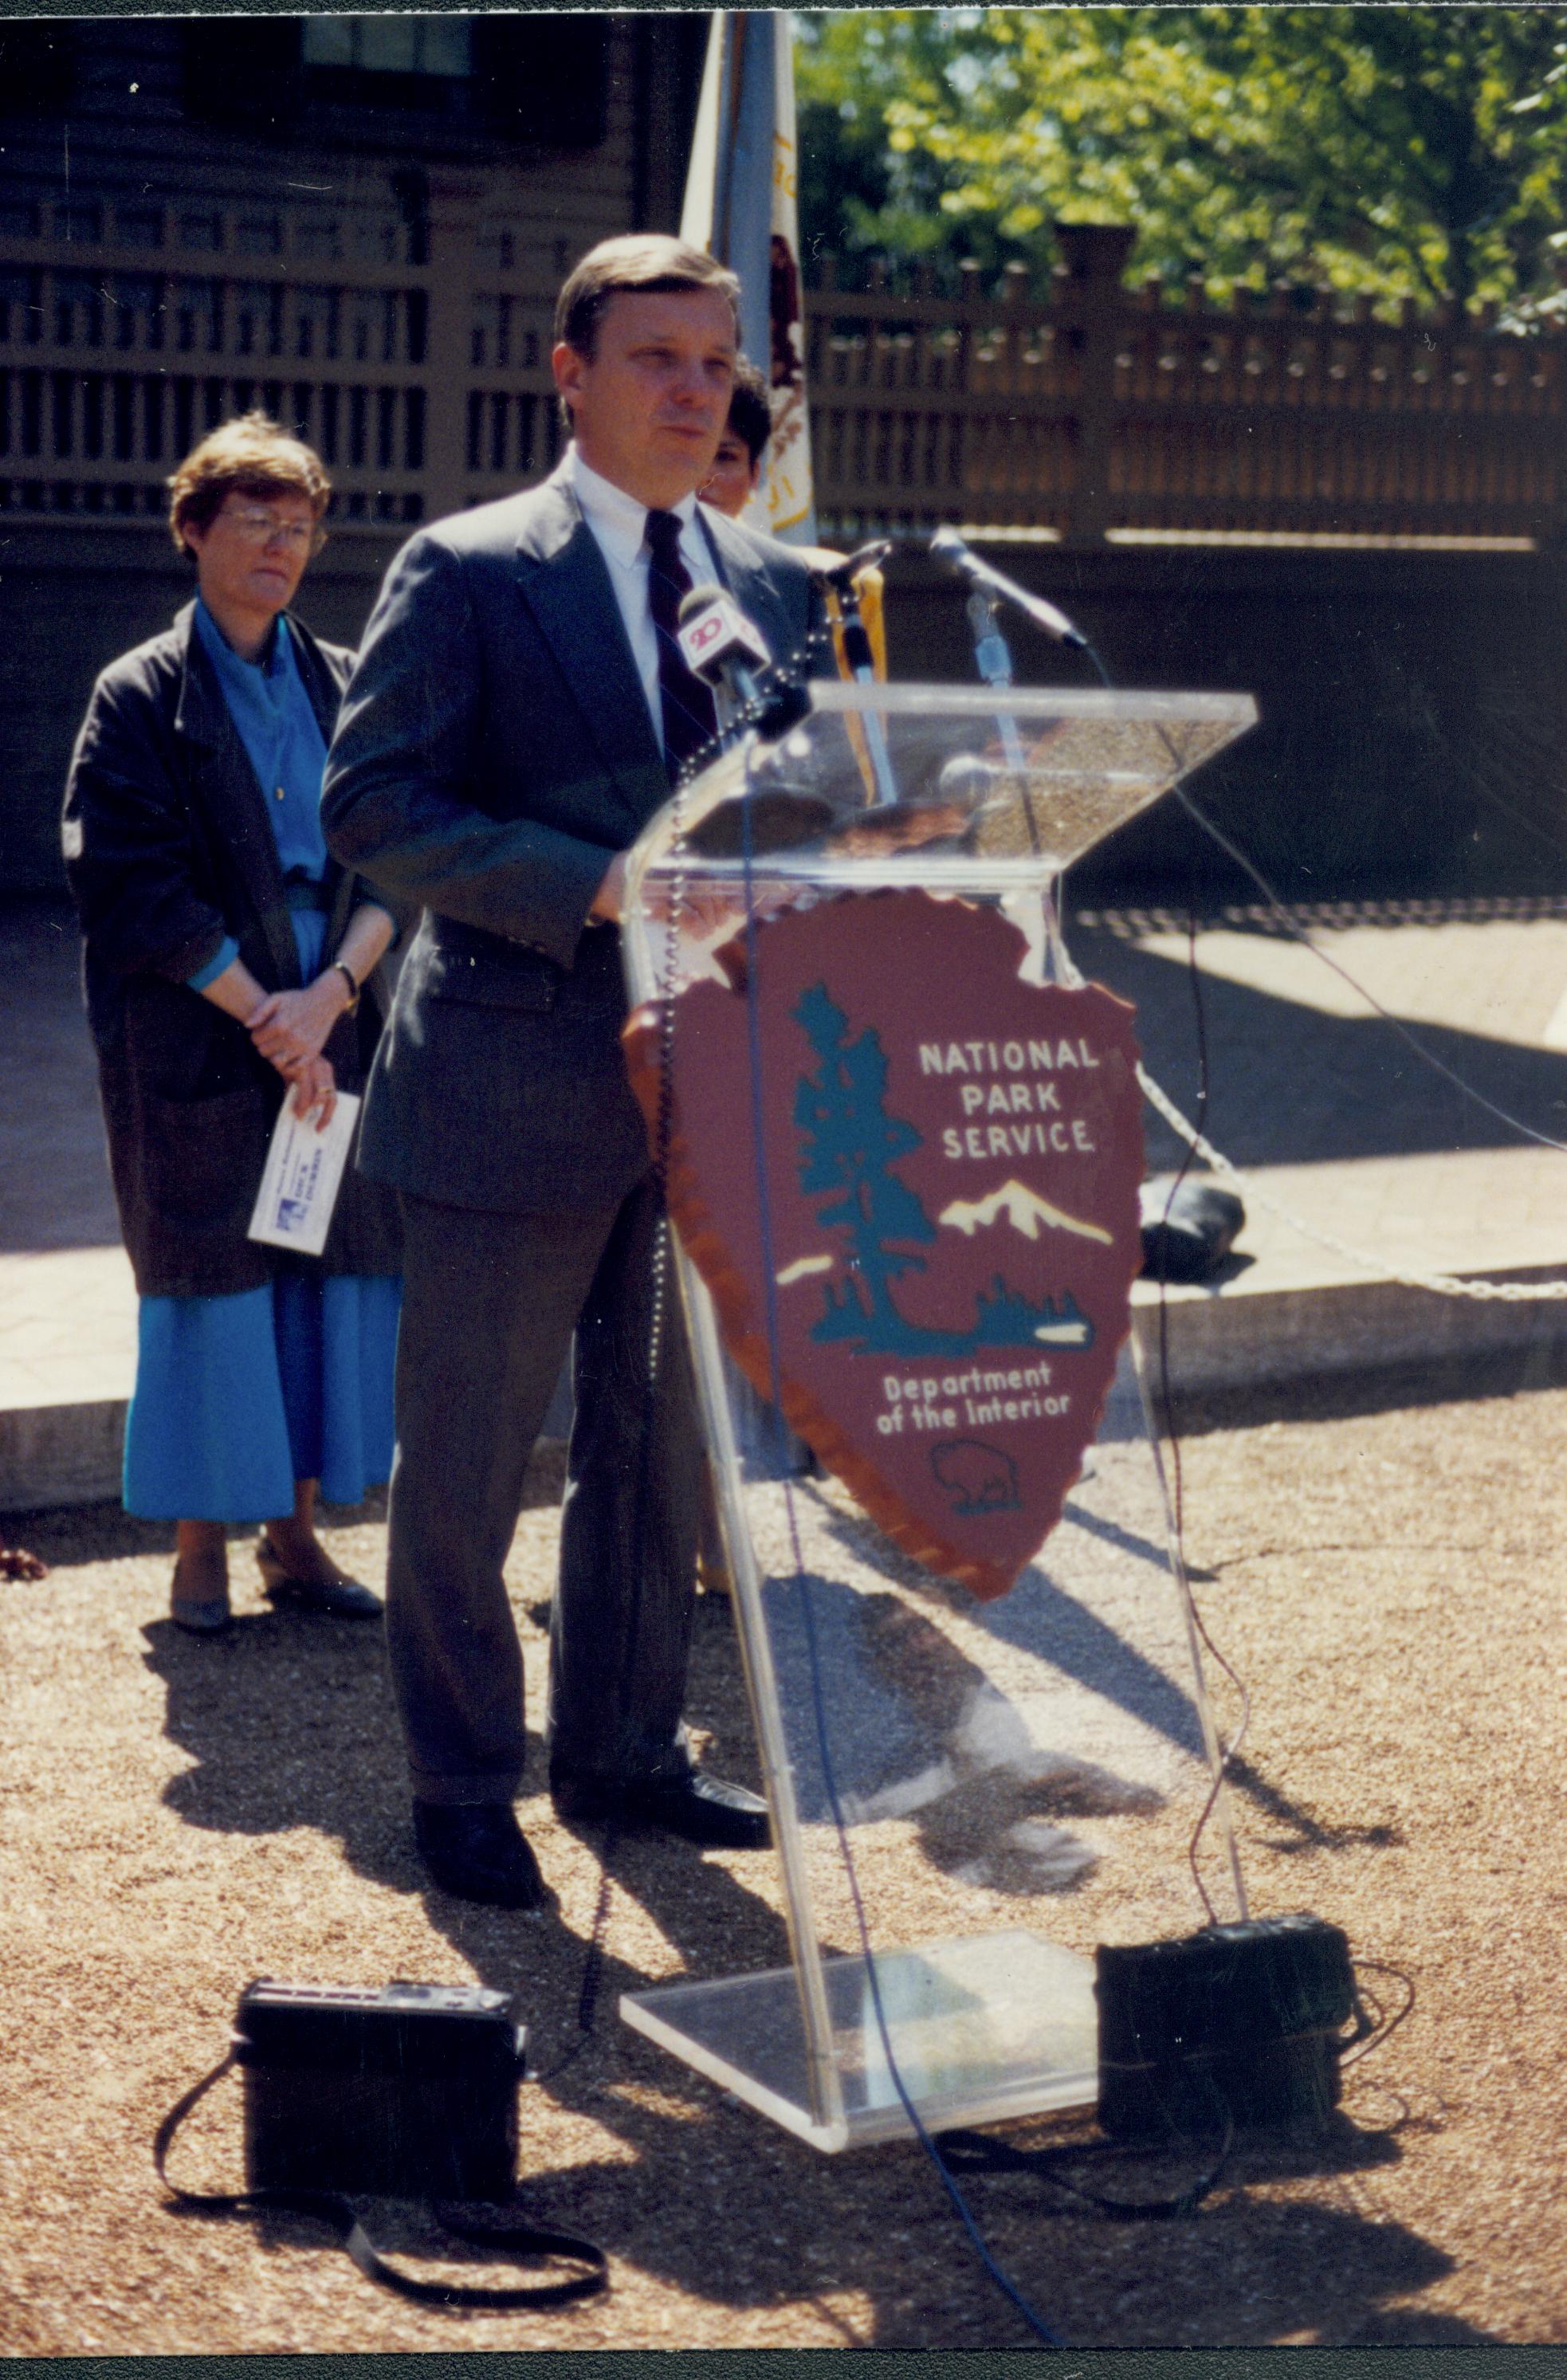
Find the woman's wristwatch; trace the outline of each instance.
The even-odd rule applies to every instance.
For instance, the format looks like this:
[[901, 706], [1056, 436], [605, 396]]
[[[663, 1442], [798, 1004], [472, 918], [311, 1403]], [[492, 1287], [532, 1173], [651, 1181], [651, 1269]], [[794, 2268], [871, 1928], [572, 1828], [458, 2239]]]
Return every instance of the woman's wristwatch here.
[[332, 967], [342, 975], [348, 988], [349, 996], [345, 1014], [353, 1015], [358, 1005], [361, 993], [361, 985], [346, 961], [339, 959], [332, 962]]

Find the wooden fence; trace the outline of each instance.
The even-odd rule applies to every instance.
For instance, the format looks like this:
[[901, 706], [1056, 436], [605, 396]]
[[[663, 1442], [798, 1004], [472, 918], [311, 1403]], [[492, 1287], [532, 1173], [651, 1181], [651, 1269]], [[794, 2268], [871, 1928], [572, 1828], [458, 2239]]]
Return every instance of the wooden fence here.
[[0, 512], [54, 519], [145, 520], [166, 508], [166, 474], [192, 443], [223, 419], [258, 405], [293, 427], [320, 450], [336, 486], [335, 524], [395, 527], [436, 516], [541, 478], [560, 451], [549, 361], [554, 288], [530, 288], [514, 260], [512, 234], [487, 217], [483, 177], [449, 173], [438, 182], [430, 216], [409, 225], [389, 203], [221, 205], [159, 210], [160, 256], [140, 248], [127, 210], [94, 205], [66, 238], [0, 236]]
[[[825, 533], [923, 529], [946, 521], [1034, 530], [1078, 542], [1172, 534], [1559, 541], [1566, 531], [1567, 334], [1508, 334], [1486, 316], [1412, 315], [1396, 324], [1280, 298], [1227, 311], [1121, 287], [1129, 233], [1073, 226], [1060, 232], [1066, 265], [1043, 298], [1012, 273], [999, 293], [896, 294], [875, 276], [858, 292], [823, 283], [805, 298], [817, 486]], [[319, 445], [337, 484], [339, 520], [392, 528], [480, 501], [542, 476], [560, 450], [548, 354], [553, 288], [535, 285], [483, 211], [483, 191], [453, 173], [439, 180], [429, 219], [412, 226], [383, 201], [174, 208], [152, 255], [135, 208], [88, 207], [53, 239], [13, 229], [0, 236], [0, 512], [47, 519], [146, 520], [162, 512], [165, 474], [196, 436], [232, 412], [264, 405]]]
[[1064, 264], [1043, 298], [1013, 269], [999, 295], [981, 294], [974, 270], [962, 295], [893, 294], [874, 266], [860, 291], [836, 287], [830, 267], [806, 299], [817, 498], [825, 530], [843, 536], [959, 522], [1051, 532], [1072, 541], [1186, 534], [1558, 541], [1567, 530], [1567, 477], [1561, 467], [1567, 425], [1567, 333], [1507, 334], [1487, 314], [1405, 311], [1396, 324], [1281, 289], [1262, 304], [1213, 310], [1196, 283], [1173, 305], [1156, 285], [1132, 294], [1120, 282], [1132, 234], [1104, 227], [1058, 226]]

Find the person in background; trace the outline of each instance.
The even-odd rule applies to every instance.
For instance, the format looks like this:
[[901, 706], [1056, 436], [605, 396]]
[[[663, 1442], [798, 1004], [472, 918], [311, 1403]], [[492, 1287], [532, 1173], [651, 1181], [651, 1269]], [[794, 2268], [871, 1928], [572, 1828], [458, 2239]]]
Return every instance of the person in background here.
[[71, 763], [62, 829], [67, 876], [84, 934], [84, 980], [120, 1221], [140, 1295], [137, 1376], [127, 1427], [123, 1496], [128, 1512], [177, 1524], [171, 1616], [183, 1631], [211, 1636], [228, 1628], [227, 1527], [263, 1523], [257, 1560], [269, 1597], [349, 1618], [379, 1617], [380, 1598], [337, 1571], [315, 1535], [315, 1494], [355, 1504], [391, 1470], [393, 1373], [399, 1296], [399, 1224], [392, 1196], [347, 1171], [322, 1257], [298, 1257], [247, 1238], [271, 1133], [285, 1096], [324, 1127], [338, 1091], [359, 1091], [378, 1039], [385, 1000], [375, 972], [395, 932], [388, 907], [329, 856], [318, 817], [322, 768], [352, 655], [317, 641], [286, 609], [322, 536], [330, 485], [314, 452], [255, 412], [213, 431], [172, 477], [172, 536], [194, 565], [199, 591], [166, 631], [116, 660], [97, 681]]
[[[760, 483], [764, 455], [772, 429], [766, 381], [756, 367], [743, 359], [738, 363], [728, 419], [711, 473], [700, 489], [701, 501], [741, 521]], [[856, 589], [878, 679], [888, 677], [882, 572], [872, 566], [856, 575]], [[830, 548], [791, 547], [812, 568], [833, 568], [845, 557]], [[830, 593], [827, 605], [841, 674], [849, 674], [844, 666], [836, 593]]]
[[759, 486], [762, 460], [771, 430], [766, 382], [758, 368], [742, 358], [736, 364], [735, 384], [727, 419], [710, 474], [699, 491], [702, 501], [739, 520]]

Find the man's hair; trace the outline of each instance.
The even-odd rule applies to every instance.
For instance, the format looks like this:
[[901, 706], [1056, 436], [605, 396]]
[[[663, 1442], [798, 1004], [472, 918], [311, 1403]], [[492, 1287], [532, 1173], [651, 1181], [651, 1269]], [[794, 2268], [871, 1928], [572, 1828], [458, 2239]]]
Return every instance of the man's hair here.
[[618, 236], [597, 244], [575, 267], [559, 293], [553, 336], [590, 362], [595, 354], [599, 322], [612, 298], [622, 292], [643, 294], [711, 290], [726, 299], [734, 315], [738, 338], [739, 282], [735, 274], [710, 255], [670, 236], [648, 233]]
[[744, 441], [754, 470], [771, 435], [771, 418], [767, 384], [761, 370], [743, 358], [737, 365], [727, 425], [729, 432]]
[[205, 532], [231, 492], [263, 500], [292, 493], [307, 499], [318, 526], [331, 499], [331, 486], [319, 456], [261, 411], [251, 411], [220, 425], [186, 456], [169, 480], [171, 533], [177, 548], [189, 553], [183, 533], [188, 527]]

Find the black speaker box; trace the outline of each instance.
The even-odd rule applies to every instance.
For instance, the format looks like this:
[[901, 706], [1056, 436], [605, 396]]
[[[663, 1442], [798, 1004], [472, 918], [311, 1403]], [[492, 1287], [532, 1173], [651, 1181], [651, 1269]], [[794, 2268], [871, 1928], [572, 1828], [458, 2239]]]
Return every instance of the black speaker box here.
[[1098, 2121], [1105, 2131], [1121, 2138], [1215, 2133], [1225, 2127], [1320, 2126], [1339, 2100], [1341, 2050], [1367, 2028], [1345, 2035], [1359, 2010], [1347, 1940], [1342, 1930], [1307, 1912], [1208, 1927], [1191, 1937], [1144, 1945], [1099, 1947], [1096, 1955], [1099, 2044]]
[[236, 2024], [236, 2057], [243, 2076], [246, 2170], [249, 2189], [302, 2189], [458, 2199], [505, 2200], [513, 2192], [517, 2150], [516, 2092], [525, 2069], [526, 2037], [511, 1998], [498, 1992], [401, 1982], [377, 1988], [294, 1985], [261, 1979], [241, 1995]]

